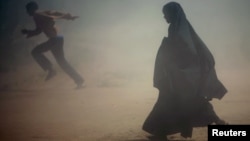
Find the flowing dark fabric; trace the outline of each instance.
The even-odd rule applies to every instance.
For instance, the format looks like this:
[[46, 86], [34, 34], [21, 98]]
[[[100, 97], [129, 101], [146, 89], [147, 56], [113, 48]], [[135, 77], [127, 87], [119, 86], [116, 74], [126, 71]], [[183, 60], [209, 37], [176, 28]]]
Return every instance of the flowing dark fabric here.
[[169, 32], [168, 37], [164, 37], [156, 56], [154, 72], [154, 87], [159, 90], [159, 96], [152, 110], [146, 119], [143, 125], [143, 130], [155, 135], [167, 135], [177, 133], [181, 133], [182, 136], [187, 137], [191, 137], [193, 127], [199, 127], [206, 126], [215, 122], [218, 118], [210, 102], [213, 98], [222, 99], [227, 92], [227, 90], [218, 78], [215, 69], [215, 62], [213, 56], [207, 47], [195, 32], [193, 28], [186, 18], [185, 14], [179, 4], [172, 2], [167, 5], [168, 10], [174, 14], [174, 21], [172, 21], [169, 27]]

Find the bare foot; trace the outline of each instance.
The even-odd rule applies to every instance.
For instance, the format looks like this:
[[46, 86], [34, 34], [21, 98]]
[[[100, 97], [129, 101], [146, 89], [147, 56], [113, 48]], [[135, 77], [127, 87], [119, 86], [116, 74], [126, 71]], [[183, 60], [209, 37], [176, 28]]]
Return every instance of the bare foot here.
[[84, 81], [80, 81], [82, 82], [78, 82], [76, 88], [77, 89], [85, 88], [86, 87], [86, 83], [85, 85]]
[[46, 78], [45, 77], [45, 81], [47, 81], [54, 77], [56, 75], [56, 71], [52, 70], [49, 70]]

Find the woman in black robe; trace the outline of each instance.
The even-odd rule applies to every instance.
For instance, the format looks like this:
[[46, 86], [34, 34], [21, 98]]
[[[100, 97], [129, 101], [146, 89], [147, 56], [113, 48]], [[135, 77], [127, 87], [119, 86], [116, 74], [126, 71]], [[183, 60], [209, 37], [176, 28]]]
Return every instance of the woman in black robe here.
[[156, 57], [154, 72], [154, 87], [159, 90], [159, 94], [158, 99], [145, 121], [143, 125], [143, 130], [151, 134], [155, 137], [159, 137], [165, 139], [167, 135], [179, 133], [184, 137], [192, 137], [192, 129], [195, 127], [203, 127], [212, 124], [226, 124], [226, 122], [218, 117], [213, 108], [210, 102], [213, 98], [222, 99], [227, 92], [227, 90], [217, 77], [215, 69], [215, 62], [213, 56], [207, 47], [199, 37], [187, 19], [181, 5], [175, 2], [171, 2], [164, 5], [163, 10], [164, 17], [169, 24], [168, 37], [164, 37]]

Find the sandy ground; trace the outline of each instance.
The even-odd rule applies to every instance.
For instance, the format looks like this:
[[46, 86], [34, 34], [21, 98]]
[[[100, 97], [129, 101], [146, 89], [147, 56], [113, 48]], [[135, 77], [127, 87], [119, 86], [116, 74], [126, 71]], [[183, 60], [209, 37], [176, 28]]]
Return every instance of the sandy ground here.
[[[19, 70], [15, 73], [1, 74], [0, 109], [0, 140], [3, 141], [148, 141], [146, 132], [142, 131], [141, 126], [146, 117], [151, 110], [156, 100], [158, 91], [152, 87], [151, 76], [150, 72], [144, 72], [149, 75], [147, 78], [137, 75], [129, 75], [118, 73], [99, 73], [92, 70], [81, 72], [85, 75], [86, 83], [86, 87], [78, 90], [74, 89], [74, 84], [63, 72], [59, 71], [56, 77], [46, 83], [42, 80], [46, 75], [37, 68], [32, 71], [28, 68]], [[212, 100], [216, 113], [231, 124], [250, 124], [250, 114], [249, 105], [250, 101], [249, 90], [250, 82], [246, 77], [249, 70], [242, 69], [240, 70], [222, 70], [218, 72], [220, 78], [229, 90], [229, 93], [221, 100]], [[207, 127], [195, 128], [193, 134], [192, 138], [186, 140], [207, 141]], [[178, 133], [167, 137], [172, 141], [183, 140]]]

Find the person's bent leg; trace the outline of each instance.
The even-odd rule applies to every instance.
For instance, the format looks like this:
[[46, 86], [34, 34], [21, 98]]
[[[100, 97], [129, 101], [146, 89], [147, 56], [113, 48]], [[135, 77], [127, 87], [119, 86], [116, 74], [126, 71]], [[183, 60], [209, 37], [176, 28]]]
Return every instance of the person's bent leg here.
[[53, 70], [51, 62], [47, 59], [43, 53], [49, 50], [50, 50], [50, 46], [49, 41], [44, 43], [43, 43], [34, 48], [31, 53], [36, 62], [37, 62], [44, 71], [48, 71], [48, 74], [45, 80], [49, 80], [50, 79], [54, 76], [55, 76], [56, 72]]

